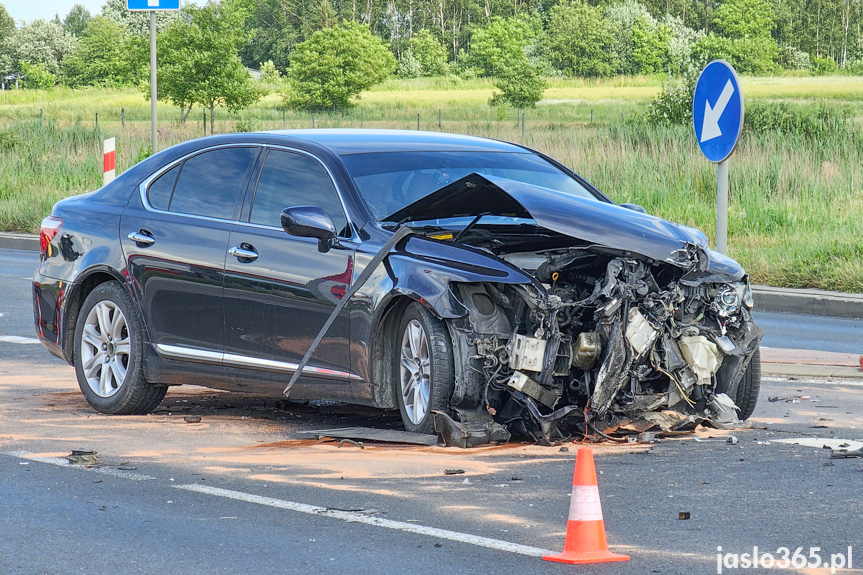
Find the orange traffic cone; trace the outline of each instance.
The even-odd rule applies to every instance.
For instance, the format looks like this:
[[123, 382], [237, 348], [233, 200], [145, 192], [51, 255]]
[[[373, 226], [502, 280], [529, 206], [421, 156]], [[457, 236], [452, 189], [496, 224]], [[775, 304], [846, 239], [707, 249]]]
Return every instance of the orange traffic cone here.
[[601, 507], [593, 456], [590, 448], [583, 447], [578, 450], [575, 466], [572, 495], [563, 553], [556, 555], [543, 556], [544, 560], [573, 564], [578, 564], [629, 561], [629, 556], [611, 553], [608, 549], [604, 522]]

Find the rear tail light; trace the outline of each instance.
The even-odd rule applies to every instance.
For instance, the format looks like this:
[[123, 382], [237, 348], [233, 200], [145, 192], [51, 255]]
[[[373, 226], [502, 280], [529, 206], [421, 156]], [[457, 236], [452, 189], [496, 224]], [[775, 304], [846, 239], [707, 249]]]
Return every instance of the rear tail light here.
[[40, 231], [40, 250], [43, 255], [48, 255], [48, 248], [50, 243], [59, 231], [62, 224], [62, 219], [54, 216], [49, 216], [42, 220]]

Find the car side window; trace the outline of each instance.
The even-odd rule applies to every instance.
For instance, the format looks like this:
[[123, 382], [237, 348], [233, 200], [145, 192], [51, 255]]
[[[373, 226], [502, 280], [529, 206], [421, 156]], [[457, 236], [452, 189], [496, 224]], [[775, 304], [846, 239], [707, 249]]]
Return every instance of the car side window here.
[[169, 206], [174, 187], [179, 171], [179, 164], [162, 175], [150, 184], [147, 193], [148, 200], [151, 206], [157, 209], [167, 211]]
[[265, 161], [258, 181], [250, 216], [250, 223], [280, 227], [280, 213], [286, 207], [309, 205], [315, 205], [325, 210], [332, 220], [341, 236], [350, 236], [350, 229], [336, 189], [327, 171], [318, 161], [305, 155], [279, 150], [270, 150]]
[[230, 147], [205, 152], [187, 159], [183, 164], [168, 207], [168, 211], [230, 220], [236, 217], [238, 199], [244, 188], [257, 152], [255, 147]]

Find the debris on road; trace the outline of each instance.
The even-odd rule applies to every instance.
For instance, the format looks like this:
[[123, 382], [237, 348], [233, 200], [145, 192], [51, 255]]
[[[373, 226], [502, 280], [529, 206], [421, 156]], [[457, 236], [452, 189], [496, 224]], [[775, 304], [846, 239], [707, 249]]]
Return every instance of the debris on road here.
[[797, 395], [793, 396], [789, 396], [785, 397], [778, 396], [768, 397], [768, 402], [776, 402], [783, 401], [787, 403], [798, 403], [802, 400], [809, 400], [811, 396], [805, 395]]
[[359, 449], [364, 449], [366, 445], [362, 442], [360, 442], [347, 438], [343, 438], [338, 442], [337, 447], [340, 448], [346, 443], [361, 448]]
[[679, 520], [688, 520], [692, 517], [691, 516], [690, 512], [687, 511], [683, 512], [679, 512], [678, 517]]
[[67, 460], [74, 465], [94, 465], [99, 464], [97, 452], [84, 450], [72, 450], [71, 454], [67, 456]]
[[845, 449], [835, 450], [831, 450], [830, 459], [842, 459], [859, 458], [863, 458], [863, 448], [859, 449], [850, 451]]
[[445, 469], [444, 471], [444, 475], [458, 475], [463, 474], [466, 472], [462, 469]]
[[477, 412], [478, 417], [473, 414], [460, 413], [460, 418], [468, 423], [458, 422], [442, 412], [434, 412], [434, 428], [444, 446], [453, 446], [465, 448], [492, 443], [504, 443], [510, 440], [510, 433], [501, 425], [492, 421], [489, 415], [481, 416], [482, 412]]
[[438, 441], [436, 436], [428, 434], [422, 434], [390, 429], [380, 429], [364, 427], [349, 427], [343, 428], [312, 430], [299, 432], [303, 435], [311, 435], [320, 440], [327, 439], [343, 439], [372, 441], [384, 443], [394, 443], [429, 446], [436, 446]]
[[185, 416], [184, 418], [184, 422], [193, 424], [202, 422], [201, 421], [201, 417], [199, 416]]

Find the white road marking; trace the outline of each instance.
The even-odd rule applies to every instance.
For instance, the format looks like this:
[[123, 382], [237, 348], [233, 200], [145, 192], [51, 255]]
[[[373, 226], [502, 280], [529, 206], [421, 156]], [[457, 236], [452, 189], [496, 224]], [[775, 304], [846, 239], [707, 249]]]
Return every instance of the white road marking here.
[[[826, 445], [832, 450], [846, 450], [851, 451], [863, 448], [863, 441], [831, 438], [803, 437], [798, 438], [778, 439], [771, 439], [771, 443], [781, 443], [799, 445], [821, 449]], [[846, 447], [839, 447], [844, 444]]]
[[[804, 387], [812, 385], [822, 385], [850, 387], [863, 387], [863, 380], [857, 378], [836, 376], [829, 378], [802, 376], [795, 376], [795, 380], [792, 381], [787, 378], [763, 376], [761, 382], [767, 382], [783, 384], [791, 386]], [[766, 393], [761, 396], [765, 397]], [[805, 402], [809, 400], [801, 400]]]
[[287, 510], [336, 519], [350, 523], [359, 523], [478, 546], [501, 551], [536, 557], [540, 557], [555, 553], [552, 551], [508, 542], [484, 537], [404, 522], [390, 520], [358, 513], [331, 509], [268, 497], [259, 496], [248, 493], [195, 484], [175, 486], [179, 489]]
[[36, 344], [40, 343], [39, 339], [19, 336], [0, 335], [0, 343], [30, 344]]
[[118, 469], [114, 467], [99, 467], [79, 465], [73, 465], [66, 458], [37, 456], [29, 452], [23, 451], [13, 451], [11, 452], [6, 452], [6, 455], [32, 461], [54, 465], [67, 468], [93, 472], [123, 479], [136, 480], [134, 481], [154, 480], [154, 477]]

